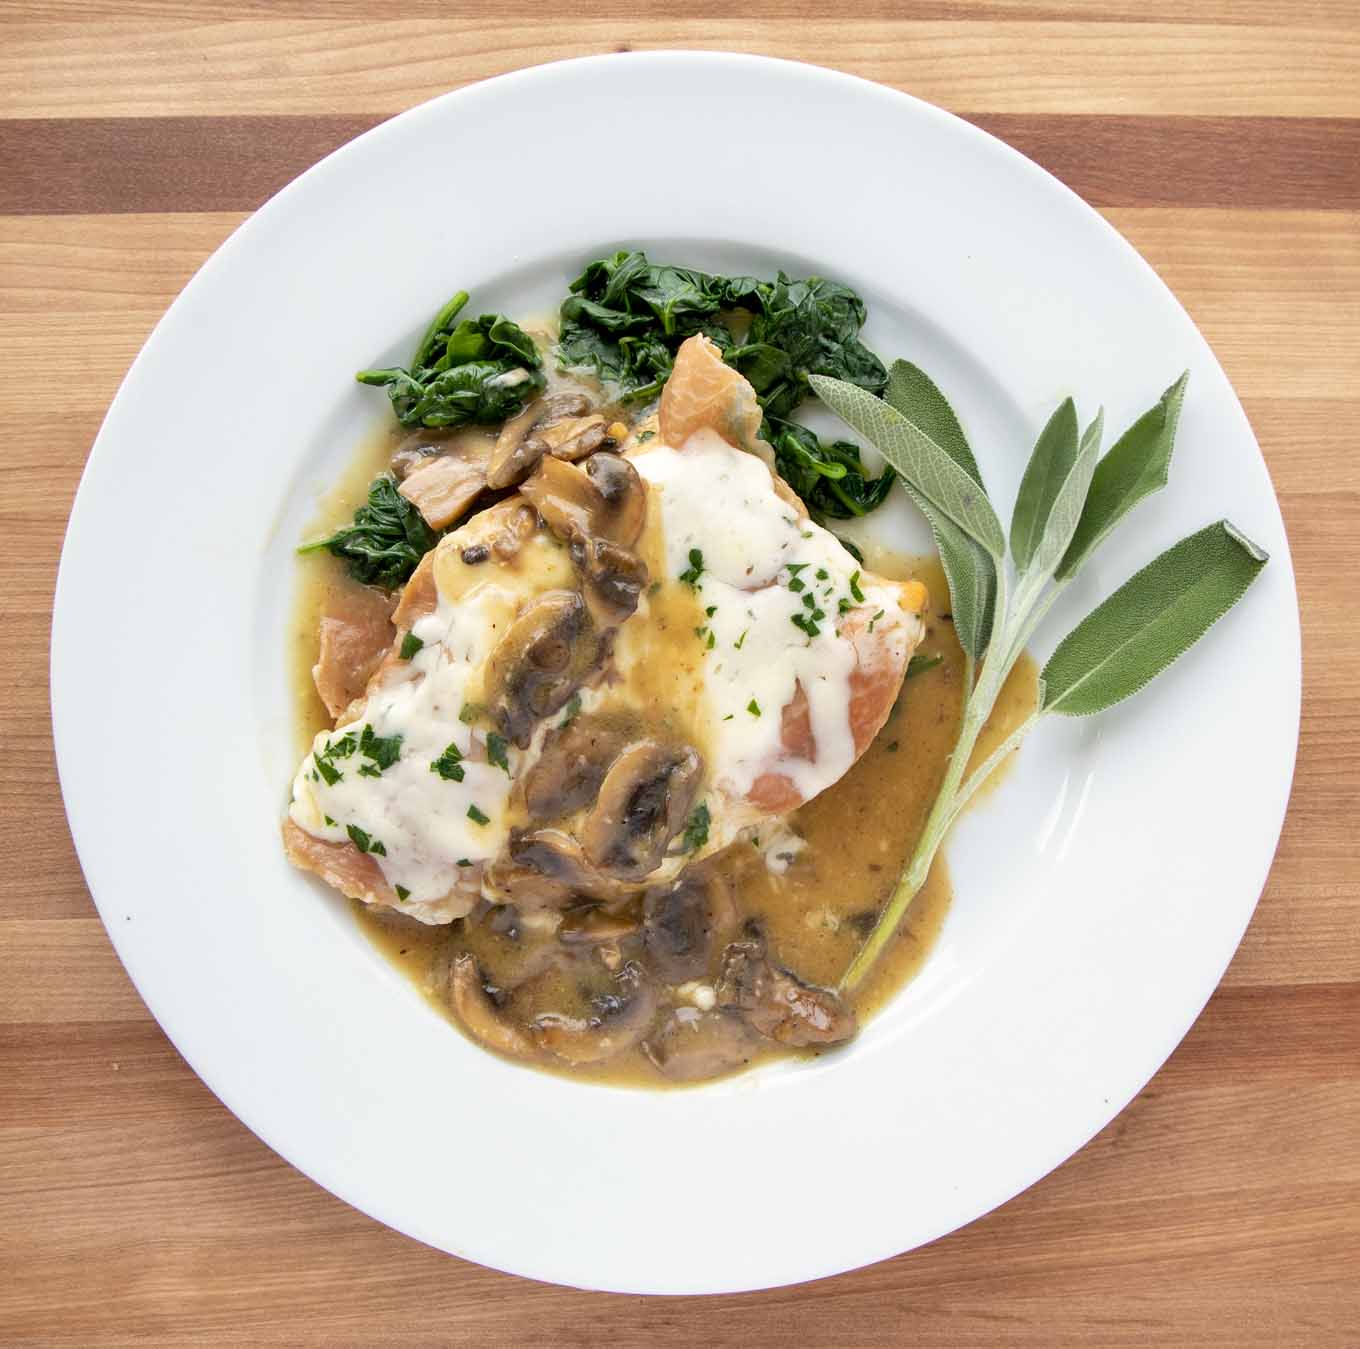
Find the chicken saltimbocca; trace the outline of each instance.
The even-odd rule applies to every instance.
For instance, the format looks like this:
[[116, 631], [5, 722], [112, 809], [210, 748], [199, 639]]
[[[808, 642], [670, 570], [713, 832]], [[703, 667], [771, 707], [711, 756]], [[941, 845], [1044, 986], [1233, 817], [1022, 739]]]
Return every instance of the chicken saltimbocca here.
[[[774, 1052], [814, 1052], [854, 1036], [858, 1013], [831, 989], [893, 884], [957, 715], [947, 630], [928, 661], [915, 732], [905, 711], [904, 676], [931, 623], [926, 584], [877, 575], [823, 525], [778, 472], [763, 404], [721, 346], [699, 331], [678, 342], [658, 400], [627, 402], [598, 379], [543, 374], [532, 358], [493, 377], [522, 393], [495, 430], [417, 426], [398, 441], [357, 522], [397, 517], [397, 532], [361, 540], [360, 579], [324, 555], [310, 576], [303, 634], [327, 717], [296, 773], [283, 834], [289, 859], [361, 905], [369, 929], [472, 1040], [511, 1059], [618, 1081], [691, 1082], [730, 1072]], [[946, 902], [943, 881], [926, 892], [882, 979], [897, 980], [927, 947]], [[380, 573], [390, 557], [408, 560], [403, 585]]]

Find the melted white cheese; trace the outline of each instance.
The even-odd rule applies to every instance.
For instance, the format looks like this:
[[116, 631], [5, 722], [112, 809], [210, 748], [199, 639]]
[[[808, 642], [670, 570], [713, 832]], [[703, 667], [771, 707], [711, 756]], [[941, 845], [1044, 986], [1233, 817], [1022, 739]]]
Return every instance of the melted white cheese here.
[[[562, 582], [568, 569], [564, 554], [541, 535], [525, 546], [520, 568], [465, 568], [436, 566], [439, 599], [435, 611], [417, 621], [411, 632], [424, 644], [411, 660], [395, 665], [368, 699], [360, 719], [318, 735], [294, 782], [290, 816], [305, 831], [329, 841], [345, 842], [352, 824], [386, 850], [373, 856], [392, 887], [401, 886], [412, 903], [439, 900], [457, 883], [460, 865], [489, 861], [503, 851], [508, 835], [507, 810], [512, 782], [523, 756], [512, 744], [506, 750], [510, 773], [487, 761], [485, 722], [465, 723], [459, 714], [482, 699], [487, 659], [526, 598]], [[342, 777], [331, 785], [316, 768], [315, 757], [350, 731], [358, 739], [367, 724], [378, 737], [401, 736], [400, 758], [380, 773], [359, 771], [369, 762], [359, 752], [329, 761]], [[462, 781], [448, 779], [431, 768], [452, 743], [461, 756]], [[485, 825], [473, 817], [474, 810], [487, 818]], [[450, 572], [462, 584], [449, 584]]]
[[[853, 641], [839, 631], [853, 612], [862, 609], [887, 643], [901, 647], [920, 631], [916, 615], [903, 613], [896, 586], [870, 583], [857, 562], [830, 532], [801, 516], [778, 493], [764, 461], [703, 430], [680, 447], [658, 446], [634, 456], [635, 467], [660, 499], [669, 578], [679, 577], [692, 566], [692, 549], [703, 555], [697, 591], [714, 643], [705, 653], [706, 721], [701, 733], [711, 750], [710, 779], [730, 798], [743, 798], [763, 773], [782, 773], [807, 800], [837, 780], [855, 761], [855, 745], [850, 720], [850, 677], [858, 661]], [[782, 712], [801, 684], [808, 701], [815, 759], [790, 756], [782, 745]]]

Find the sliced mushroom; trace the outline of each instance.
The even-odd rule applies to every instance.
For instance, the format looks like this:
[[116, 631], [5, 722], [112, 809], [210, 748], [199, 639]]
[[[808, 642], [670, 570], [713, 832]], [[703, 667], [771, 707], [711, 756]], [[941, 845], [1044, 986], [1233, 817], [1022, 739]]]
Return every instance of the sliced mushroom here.
[[622, 457], [602, 452], [591, 456], [584, 468], [556, 458], [545, 458], [520, 491], [533, 504], [551, 530], [566, 542], [579, 542], [589, 539], [605, 539], [621, 548], [631, 548], [640, 534], [645, 514], [646, 489], [634, 466]]
[[521, 487], [521, 493], [534, 507], [552, 532], [565, 542], [574, 542], [592, 536], [594, 519], [603, 508], [603, 500], [598, 490], [583, 469], [559, 459], [547, 458], [540, 463], [534, 473]]
[[[576, 840], [562, 830], [549, 828], [530, 831], [512, 830], [507, 849], [510, 862], [521, 872], [535, 874], [549, 883], [553, 890], [545, 888], [540, 893], [557, 893], [560, 897], [543, 903], [559, 904], [572, 897], [582, 897], [614, 902], [626, 898], [631, 892], [617, 881], [601, 874], [588, 862]], [[521, 887], [527, 894], [532, 888], [522, 883]]]
[[560, 709], [593, 671], [604, 653], [604, 642], [590, 618], [583, 596], [576, 592], [559, 590], [546, 592], [530, 605], [510, 626], [491, 654], [489, 663], [488, 702], [502, 730], [519, 748], [527, 748], [535, 723]]
[[576, 894], [572, 887], [532, 866], [515, 862], [512, 858], [501, 856], [485, 867], [483, 879], [489, 892], [496, 896], [499, 903], [515, 906], [526, 911], [557, 908], [570, 902]]
[[718, 1005], [738, 1010], [755, 1031], [787, 1047], [804, 1047], [836, 1044], [852, 1038], [858, 1030], [855, 1014], [834, 991], [805, 983], [789, 972], [773, 966], [766, 957], [763, 940], [734, 941], [724, 954], [722, 973], [717, 988]]
[[584, 592], [592, 617], [603, 627], [618, 627], [635, 612], [642, 592], [648, 583], [649, 575], [646, 565], [636, 554], [605, 539], [594, 538], [572, 545], [571, 556], [585, 578]]
[[620, 1054], [639, 1042], [651, 1026], [657, 1007], [656, 992], [636, 962], [627, 962], [615, 978], [616, 992], [596, 1000], [595, 1009], [588, 1017], [574, 1017], [550, 1013], [540, 1014], [530, 1026], [533, 1040], [539, 1047], [572, 1064], [596, 1063]]
[[694, 748], [667, 746], [648, 738], [631, 746], [617, 758], [602, 782], [598, 800], [582, 826], [581, 839], [586, 859], [606, 873], [626, 879], [642, 880], [659, 866], [672, 839], [683, 829], [698, 792], [703, 764]]
[[631, 904], [621, 909], [613, 910], [594, 905], [577, 907], [565, 913], [557, 936], [562, 943], [573, 946], [586, 946], [620, 942], [636, 934], [641, 926], [642, 920], [636, 904]]
[[604, 511], [597, 513], [596, 533], [624, 548], [630, 548], [635, 544], [644, 524], [646, 504], [645, 488], [635, 467], [630, 461], [616, 454], [601, 452], [592, 455], [585, 463], [585, 471], [599, 492], [604, 505]]
[[[589, 411], [589, 400], [579, 393], [561, 393], [538, 400], [504, 425], [497, 439], [488, 468], [488, 482], [493, 488], [500, 489], [511, 486], [531, 472], [546, 452], [573, 458], [588, 453], [589, 449], [579, 449], [573, 441], [584, 438], [590, 426], [583, 426], [572, 432], [578, 420], [593, 421], [582, 416]], [[605, 438], [602, 418], [595, 418], [601, 429], [597, 443]]]
[[445, 529], [464, 514], [487, 485], [487, 455], [471, 447], [466, 447], [428, 460], [411, 471], [399, 487], [400, 494], [414, 504], [430, 527], [437, 530]]
[[404, 481], [412, 472], [426, 463], [438, 453], [438, 445], [426, 443], [407, 443], [396, 450], [391, 457], [389, 467], [399, 482]]
[[671, 1011], [658, 1028], [644, 1041], [643, 1048], [652, 1062], [663, 1075], [674, 1081], [692, 1081], [715, 1077], [742, 1067], [750, 1061], [760, 1041], [738, 1014], [720, 1009], [702, 1011], [693, 1007], [678, 1007]]
[[533, 1045], [525, 1032], [502, 1017], [486, 990], [476, 961], [470, 954], [457, 955], [451, 965], [448, 978], [448, 1001], [459, 1023], [472, 1038], [494, 1051], [518, 1058], [533, 1058]]
[[520, 503], [508, 512], [484, 541], [499, 561], [508, 561], [515, 556], [523, 545], [533, 534], [537, 526], [537, 517], [532, 508]]
[[567, 725], [551, 732], [544, 740], [540, 757], [524, 778], [525, 805], [531, 817], [546, 820], [572, 814], [593, 800], [609, 766], [625, 746], [626, 737], [621, 729], [589, 716], [578, 716]]
[[605, 440], [609, 439], [605, 419], [596, 413], [588, 416], [561, 419], [548, 425], [542, 424], [527, 438], [525, 444], [531, 451], [537, 447], [539, 458], [546, 453], [568, 461], [580, 459], [600, 448]]
[[591, 407], [590, 399], [583, 393], [571, 391], [564, 391], [544, 396], [537, 405], [540, 410], [539, 425], [548, 423], [565, 417], [579, 417], [589, 412]]
[[645, 893], [643, 904], [643, 943], [650, 967], [667, 983], [680, 983], [701, 978], [708, 970], [715, 949], [733, 924], [735, 911], [721, 878], [702, 869], [690, 869], [672, 885], [649, 888]]

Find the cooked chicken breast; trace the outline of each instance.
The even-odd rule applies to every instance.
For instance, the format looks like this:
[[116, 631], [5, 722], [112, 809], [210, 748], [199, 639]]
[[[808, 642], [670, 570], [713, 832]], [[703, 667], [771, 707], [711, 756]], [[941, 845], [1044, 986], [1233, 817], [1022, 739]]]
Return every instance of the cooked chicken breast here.
[[652, 434], [638, 433], [619, 452], [599, 451], [574, 463], [546, 453], [519, 492], [444, 537], [412, 576], [393, 615], [397, 639], [338, 726], [317, 736], [294, 781], [285, 840], [290, 859], [350, 895], [438, 924], [468, 913], [479, 900], [556, 907], [579, 895], [613, 903], [675, 879], [686, 869], [773, 822], [840, 779], [886, 720], [923, 627], [924, 587], [874, 577], [807, 514], [756, 437], [761, 418], [752, 390], [704, 337], [682, 345]]

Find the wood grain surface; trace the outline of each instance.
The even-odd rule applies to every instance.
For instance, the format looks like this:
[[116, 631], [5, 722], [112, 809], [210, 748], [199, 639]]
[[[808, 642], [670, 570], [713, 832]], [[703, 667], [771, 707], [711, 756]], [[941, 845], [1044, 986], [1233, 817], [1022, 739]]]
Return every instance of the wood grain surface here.
[[[550, 13], [516, 1], [491, 11], [456, 0], [409, 0], [394, 13], [352, 0], [9, 0], [0, 10], [0, 648], [0, 811], [9, 847], [0, 900], [0, 1343], [623, 1345], [1357, 1345], [1360, 1341], [1360, 628], [1360, 2], [1351, 0], [922, 0], [865, 0], [844, 20], [801, 0], [692, 0], [680, 18], [645, 0], [568, 0]], [[206, 256], [260, 202], [321, 155], [387, 116], [446, 89], [533, 63], [588, 53], [679, 46], [759, 51], [837, 67], [912, 91], [968, 117], [1029, 153], [1097, 205], [1164, 276], [1205, 332], [1246, 404], [1281, 498], [1298, 572], [1305, 645], [1304, 718], [1293, 798], [1275, 866], [1253, 924], [1221, 987], [1186, 1040], [1139, 1098], [1079, 1155], [1001, 1210], [927, 1248], [850, 1275], [774, 1292], [710, 1299], [615, 1298], [532, 1284], [444, 1257], [373, 1223], [297, 1174], [240, 1125], [181, 1062], [129, 984], [96, 918], [68, 836], [52, 757], [47, 696], [47, 645], [55, 568], [78, 475], [109, 399], [158, 316]]]

